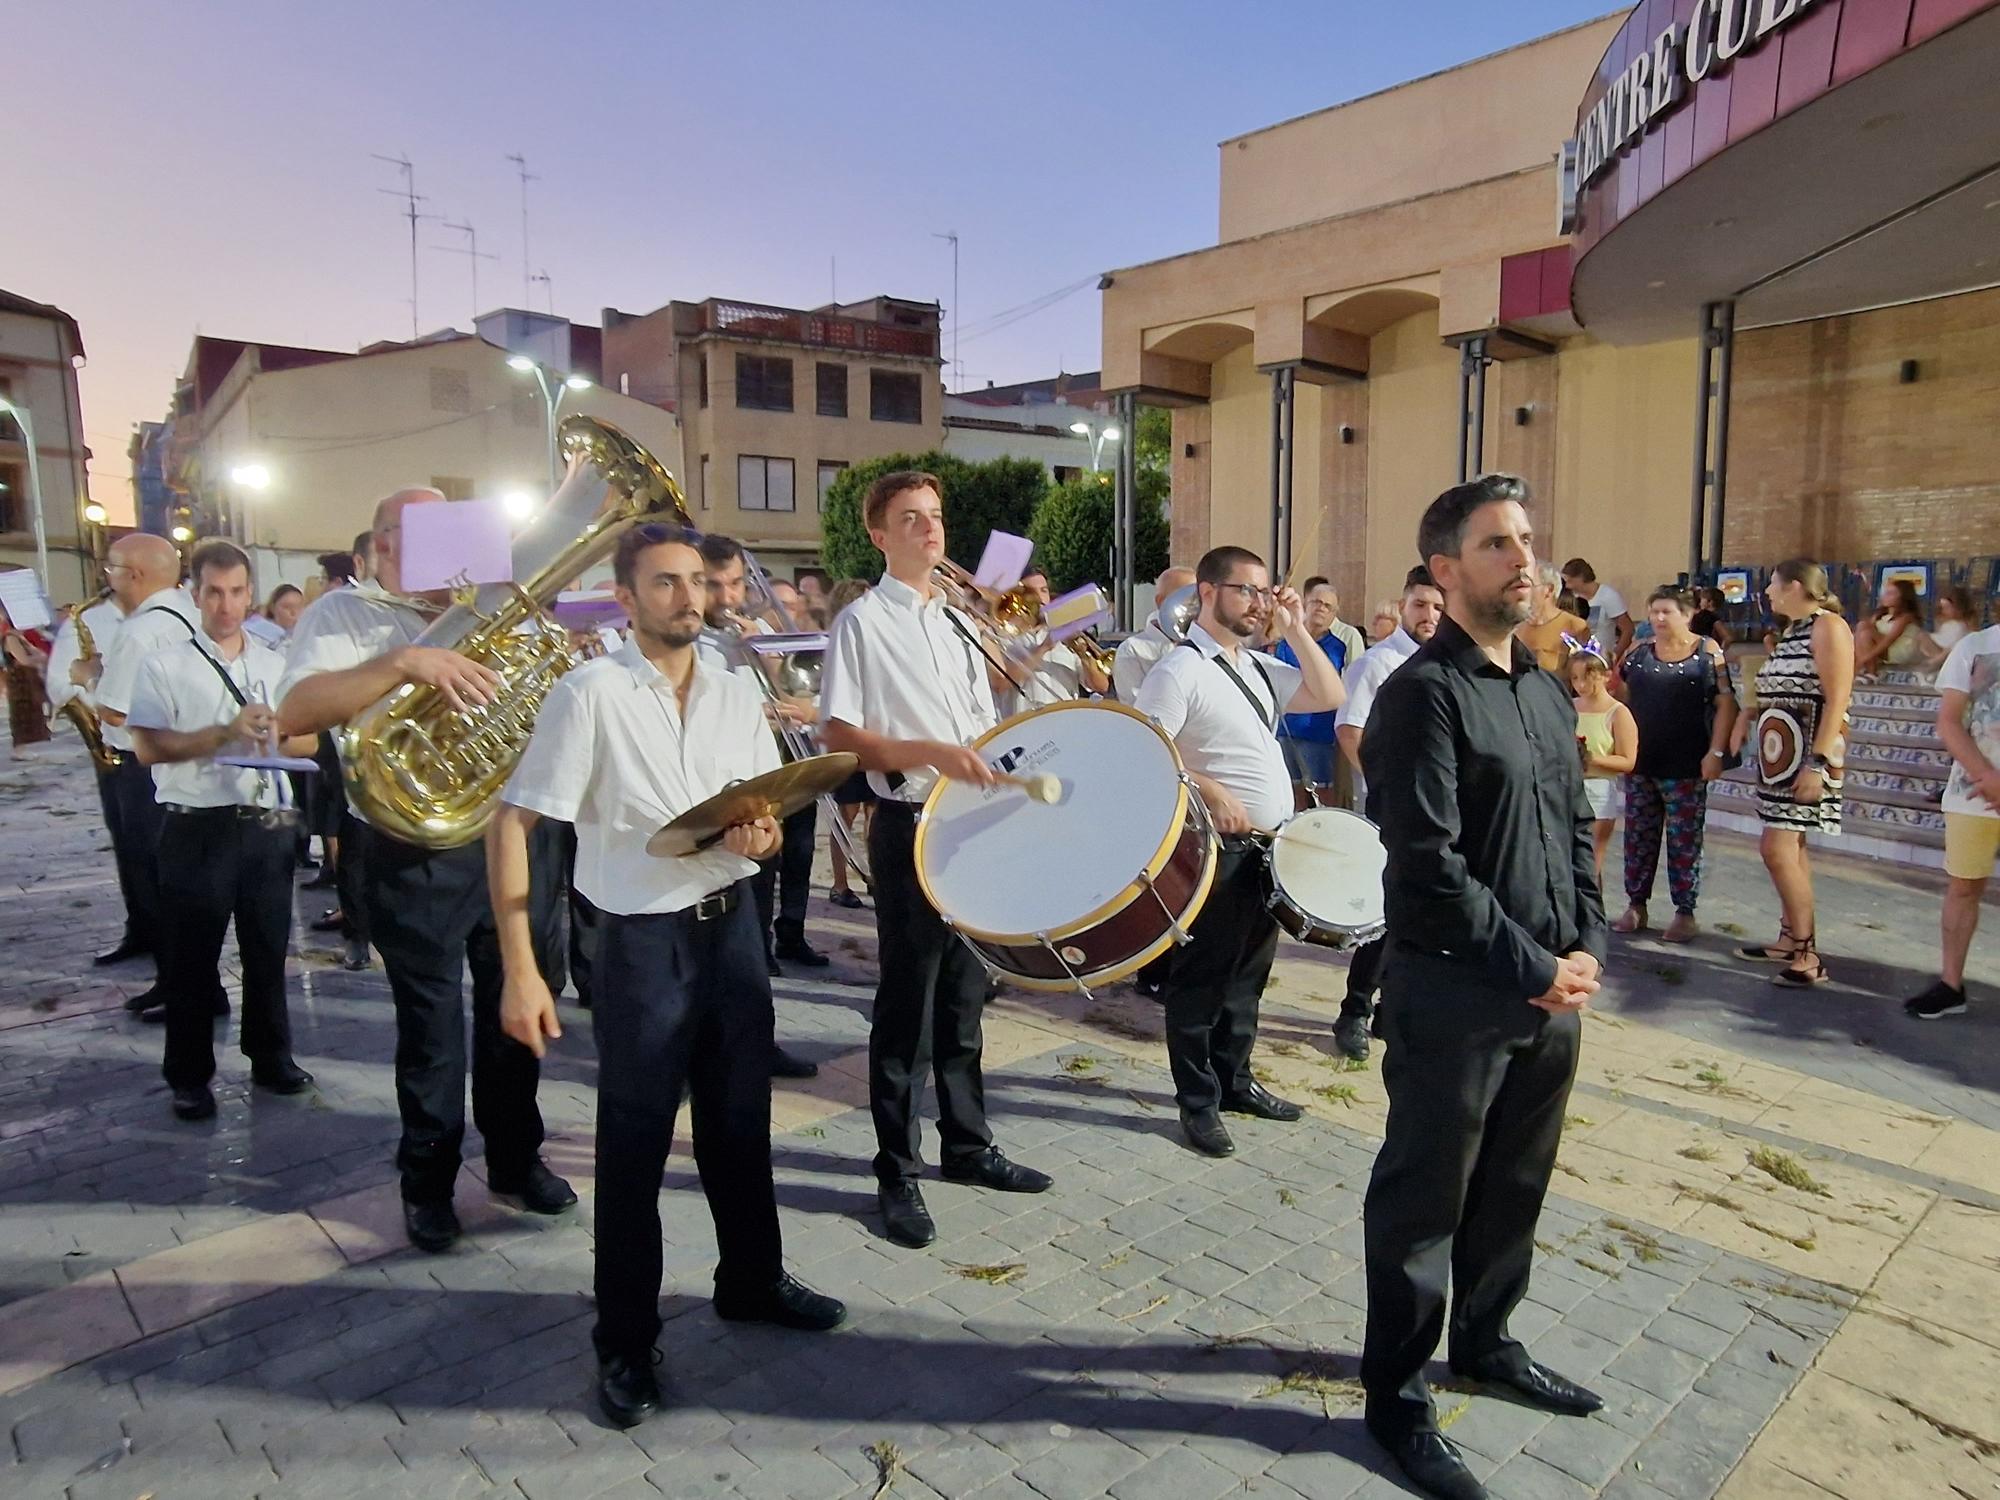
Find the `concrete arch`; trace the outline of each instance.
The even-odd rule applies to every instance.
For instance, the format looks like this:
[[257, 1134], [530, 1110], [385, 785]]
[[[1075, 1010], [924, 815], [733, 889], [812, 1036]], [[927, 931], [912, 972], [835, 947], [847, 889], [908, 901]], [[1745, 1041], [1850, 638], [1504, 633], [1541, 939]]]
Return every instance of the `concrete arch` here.
[[1247, 309], [1239, 312], [1210, 316], [1148, 330], [1143, 341], [1146, 354], [1211, 364], [1237, 349], [1251, 343], [1255, 335], [1254, 311]]
[[1433, 286], [1403, 283], [1341, 292], [1308, 299], [1306, 309], [1308, 325], [1319, 329], [1349, 333], [1370, 338], [1397, 323], [1423, 312], [1440, 308], [1440, 297]]

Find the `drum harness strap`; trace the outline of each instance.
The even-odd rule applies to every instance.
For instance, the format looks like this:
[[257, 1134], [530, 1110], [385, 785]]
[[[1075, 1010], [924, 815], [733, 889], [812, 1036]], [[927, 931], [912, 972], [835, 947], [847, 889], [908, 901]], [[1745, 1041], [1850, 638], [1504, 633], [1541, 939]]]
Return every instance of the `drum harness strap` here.
[[[1230, 665], [1224, 653], [1218, 653], [1210, 659], [1223, 670], [1250, 703], [1260, 722], [1268, 730], [1275, 734], [1277, 724], [1283, 715], [1278, 710], [1276, 689], [1266, 669], [1253, 659], [1253, 664], [1270, 695], [1273, 707], [1268, 708], [1244, 679]], [[1185, 639], [1179, 643], [1182, 647], [1199, 650], [1195, 642]]]

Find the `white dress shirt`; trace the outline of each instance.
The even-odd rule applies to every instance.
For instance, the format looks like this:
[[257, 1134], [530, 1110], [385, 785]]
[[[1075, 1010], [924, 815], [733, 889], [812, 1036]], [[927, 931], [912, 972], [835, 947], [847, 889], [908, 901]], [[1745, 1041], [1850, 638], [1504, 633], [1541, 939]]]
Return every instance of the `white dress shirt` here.
[[[1343, 677], [1347, 697], [1336, 718], [1336, 725], [1365, 730], [1377, 692], [1392, 673], [1420, 649], [1420, 643], [1399, 624], [1395, 631], [1350, 663]], [[1365, 780], [1359, 768], [1350, 763], [1353, 774], [1355, 806], [1365, 808]]]
[[1199, 624], [1190, 627], [1187, 645], [1168, 650], [1146, 676], [1133, 706], [1153, 719], [1176, 744], [1186, 765], [1221, 784], [1242, 802], [1254, 827], [1269, 830], [1281, 825], [1294, 811], [1293, 788], [1274, 729], [1280, 716], [1290, 709], [1304, 682], [1300, 668], [1242, 647], [1227, 670], [1218, 663], [1224, 648]]
[[[835, 720], [896, 740], [927, 740], [966, 745], [999, 722], [975, 627], [934, 592], [926, 602], [912, 587], [885, 573], [878, 585], [841, 612], [832, 625], [821, 677], [820, 724]], [[885, 773], [868, 772], [869, 784], [880, 798], [921, 804], [938, 777], [930, 767], [919, 767], [903, 773], [900, 788], [892, 789]]]
[[302, 613], [291, 634], [285, 657], [285, 669], [272, 702], [280, 707], [286, 695], [304, 679], [324, 672], [350, 670], [415, 641], [433, 617], [412, 603], [368, 581], [325, 592]]
[[[104, 665], [97, 691], [98, 707], [129, 715], [140, 667], [153, 652], [187, 640], [199, 627], [199, 612], [186, 588], [162, 590], [147, 598], [122, 622], [112, 645], [104, 653]], [[114, 748], [130, 752], [134, 745], [127, 729], [107, 722], [102, 728], [106, 742]]]
[[1141, 683], [1161, 658], [1173, 645], [1162, 630], [1156, 613], [1149, 617], [1144, 628], [1120, 643], [1115, 652], [1113, 672], [1114, 693], [1118, 701], [1130, 705], [1135, 703]]
[[[215, 668], [221, 666], [249, 704], [270, 703], [285, 667], [283, 656], [245, 635], [242, 650], [233, 662], [224, 659], [221, 648], [198, 628], [197, 640], [184, 639], [150, 654], [140, 668], [127, 719], [130, 727], [190, 733], [233, 721], [242, 708]], [[157, 802], [192, 807], [242, 806], [275, 809], [279, 802], [274, 773], [220, 765], [207, 758], [152, 766]]]
[[576, 825], [575, 887], [599, 909], [626, 915], [678, 912], [756, 872], [756, 863], [717, 847], [684, 858], [652, 856], [645, 843], [665, 823], [736, 782], [778, 768], [780, 761], [758, 689], [698, 652], [684, 716], [675, 689], [634, 642], [608, 656], [594, 659], [567, 673], [548, 694], [522, 757], [502, 795], [506, 803]]
[[[70, 669], [81, 656], [81, 645], [76, 628], [76, 614], [63, 621], [51, 646], [46, 676], [47, 693], [53, 708], [59, 709], [75, 698], [92, 708], [96, 707], [96, 690], [79, 687], [70, 681]], [[107, 597], [81, 611], [81, 619], [91, 634], [94, 647], [100, 656], [107, 652], [116, 640], [125, 617], [115, 600]]]
[[1025, 670], [1022, 664], [1008, 663], [1011, 673], [1025, 684], [1026, 693], [1010, 690], [1005, 695], [1008, 703], [999, 706], [1004, 716], [1079, 698], [1082, 684], [1082, 665], [1075, 653], [1066, 643], [1058, 642], [1051, 645], [1039, 664], [1031, 671]]

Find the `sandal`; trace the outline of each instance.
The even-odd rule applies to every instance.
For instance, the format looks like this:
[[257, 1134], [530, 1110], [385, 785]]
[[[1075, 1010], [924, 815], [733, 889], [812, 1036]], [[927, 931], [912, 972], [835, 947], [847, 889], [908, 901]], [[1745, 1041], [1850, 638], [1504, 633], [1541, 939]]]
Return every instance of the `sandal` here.
[[1734, 954], [1737, 958], [1754, 962], [1786, 963], [1802, 948], [1791, 935], [1788, 923], [1781, 921], [1777, 945], [1743, 945], [1734, 949]]
[[[1830, 975], [1814, 946], [1815, 940], [1812, 934], [1800, 940], [1793, 954], [1793, 963], [1773, 976], [1772, 983], [1784, 987], [1805, 989], [1830, 982]], [[1798, 966], [1800, 960], [1809, 960], [1804, 968]]]
[[1648, 916], [1644, 904], [1634, 903], [1629, 905], [1626, 911], [1611, 924], [1611, 931], [1622, 934], [1629, 934], [1646, 930], [1648, 926]]

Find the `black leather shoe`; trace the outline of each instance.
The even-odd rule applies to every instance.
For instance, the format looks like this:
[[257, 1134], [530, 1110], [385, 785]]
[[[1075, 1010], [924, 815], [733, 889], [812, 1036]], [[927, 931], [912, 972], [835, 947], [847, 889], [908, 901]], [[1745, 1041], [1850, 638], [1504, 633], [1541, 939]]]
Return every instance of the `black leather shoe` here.
[[600, 1406], [608, 1420], [617, 1427], [628, 1429], [638, 1425], [658, 1411], [662, 1398], [654, 1367], [659, 1354], [650, 1350], [635, 1359], [614, 1355], [600, 1358], [597, 1392]]
[[1356, 1061], [1367, 1061], [1371, 1052], [1368, 1015], [1359, 1013], [1343, 1013], [1337, 1019], [1332, 1036], [1336, 1047], [1343, 1056]]
[[775, 956], [767, 953], [767, 970], [769, 977], [774, 978], [784, 977], [784, 973]]
[[828, 967], [831, 963], [830, 957], [814, 948], [803, 937], [778, 941], [775, 948], [775, 958], [810, 968]]
[[175, 1088], [172, 1094], [172, 1106], [174, 1114], [180, 1119], [188, 1121], [199, 1121], [214, 1117], [217, 1111], [216, 1101], [210, 1089], [206, 1085], [187, 1088]]
[[1454, 1372], [1493, 1388], [1493, 1392], [1534, 1408], [1568, 1416], [1588, 1416], [1602, 1409], [1605, 1403], [1600, 1396], [1543, 1365], [1532, 1361], [1523, 1370], [1464, 1368], [1453, 1364]]
[[324, 911], [321, 917], [310, 922], [310, 930], [317, 933], [330, 933], [344, 931], [346, 924], [345, 917], [338, 907]]
[[403, 1207], [406, 1232], [411, 1244], [428, 1253], [442, 1253], [450, 1249], [460, 1235], [460, 1224], [450, 1200], [416, 1203], [405, 1201]]
[[985, 1151], [967, 1159], [943, 1162], [939, 1173], [945, 1181], [981, 1186], [998, 1191], [1024, 1193], [1042, 1193], [1053, 1184], [1049, 1175], [1010, 1161], [997, 1147], [988, 1147]]
[[360, 939], [350, 938], [344, 942], [340, 964], [342, 969], [349, 972], [364, 972], [372, 966], [369, 945]]
[[771, 1065], [771, 1076], [775, 1078], [804, 1079], [816, 1077], [819, 1071], [818, 1064], [788, 1051], [781, 1045], [774, 1044]]
[[894, 1243], [910, 1248], [923, 1248], [936, 1240], [936, 1228], [915, 1180], [906, 1178], [879, 1184], [878, 1200], [888, 1238]]
[[96, 966], [109, 966], [150, 955], [152, 951], [150, 947], [125, 937], [116, 947], [94, 955], [92, 962]]
[[164, 1006], [164, 1001], [157, 984], [146, 991], [128, 998], [123, 1003], [123, 1008], [128, 1012], [136, 1014]]
[[495, 1194], [516, 1198], [527, 1211], [544, 1215], [559, 1214], [577, 1203], [577, 1195], [570, 1185], [536, 1158], [524, 1173], [516, 1174], [490, 1173], [488, 1187]]
[[166, 1007], [163, 1001], [152, 1000], [145, 1009], [138, 1012], [138, 1019], [143, 1023], [150, 1025], [163, 1025], [166, 1020]]
[[253, 1083], [280, 1095], [295, 1095], [309, 1088], [314, 1080], [313, 1075], [302, 1068], [287, 1054], [253, 1062], [251, 1072]]
[[1439, 1500], [1489, 1500], [1489, 1491], [1469, 1472], [1457, 1447], [1439, 1432], [1426, 1430], [1415, 1433], [1397, 1443], [1382, 1443], [1406, 1478], [1422, 1492]]
[[749, 1293], [717, 1291], [713, 1304], [716, 1314], [724, 1320], [762, 1322], [802, 1331], [826, 1331], [841, 1326], [848, 1312], [842, 1302], [812, 1290], [788, 1274], [781, 1274], [775, 1284]]
[[1225, 1157], [1235, 1154], [1235, 1145], [1215, 1110], [1196, 1111], [1183, 1108], [1180, 1112], [1181, 1124], [1189, 1142], [1196, 1150], [1213, 1157]]
[[1279, 1122], [1292, 1122], [1301, 1118], [1303, 1111], [1299, 1104], [1276, 1096], [1260, 1083], [1253, 1082], [1246, 1090], [1224, 1098], [1220, 1107], [1224, 1112], [1242, 1114]]

